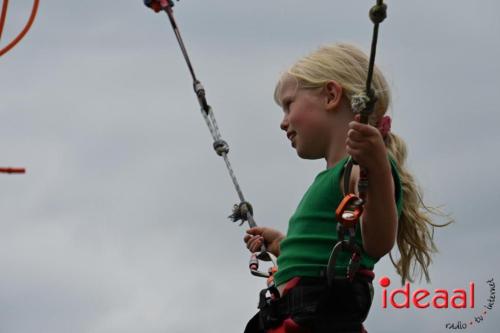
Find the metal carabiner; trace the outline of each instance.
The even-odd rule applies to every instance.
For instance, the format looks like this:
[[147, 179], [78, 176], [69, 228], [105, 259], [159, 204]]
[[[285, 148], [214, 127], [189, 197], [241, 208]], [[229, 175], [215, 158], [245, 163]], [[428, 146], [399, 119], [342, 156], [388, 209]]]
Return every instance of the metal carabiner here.
[[350, 240], [340, 240], [334, 247], [331, 253], [327, 266], [326, 274], [328, 285], [332, 286], [334, 280], [339, 278], [336, 275], [336, 266], [337, 258], [341, 251], [345, 251], [351, 253], [350, 259], [347, 267], [346, 278], [352, 281], [360, 266], [361, 250], [359, 246]]
[[[277, 258], [273, 254], [266, 250], [262, 250], [261, 252], [252, 254], [249, 263], [249, 268], [252, 275], [260, 277], [271, 278], [277, 270]], [[271, 262], [273, 266], [269, 268], [267, 272], [265, 271], [259, 271], [259, 261], [264, 261]]]
[[337, 220], [343, 227], [347, 229], [355, 227], [359, 220], [362, 214], [363, 210], [363, 205], [364, 201], [360, 198], [354, 194], [347, 194], [344, 198], [339, 205], [336, 210], [336, 216]]

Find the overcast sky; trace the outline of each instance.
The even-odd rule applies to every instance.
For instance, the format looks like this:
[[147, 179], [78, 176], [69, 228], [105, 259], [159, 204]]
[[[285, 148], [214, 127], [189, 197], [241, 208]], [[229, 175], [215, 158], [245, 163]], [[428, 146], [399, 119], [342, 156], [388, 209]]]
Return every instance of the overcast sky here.
[[[240, 332], [256, 310], [258, 292], [265, 282], [249, 275], [247, 267], [248, 254], [242, 240], [245, 231], [225, 219], [238, 199], [221, 160], [211, 149], [211, 139], [194, 96], [188, 71], [166, 16], [148, 11], [140, 1], [42, 1], [33, 29], [17, 47], [0, 59], [0, 165], [25, 166], [29, 172], [23, 176], [0, 175], [0, 333]], [[475, 283], [476, 309], [383, 309], [379, 285], [366, 326], [370, 332], [446, 332], [445, 323], [468, 322], [482, 312], [490, 291], [485, 280], [499, 277], [497, 246], [500, 229], [495, 213], [500, 202], [499, 114], [500, 60], [500, 2], [492, 0], [474, 1], [439, 0], [430, 2], [388, 1], [388, 18], [381, 26], [377, 62], [388, 77], [393, 91], [393, 131], [405, 139], [409, 148], [409, 163], [430, 205], [440, 205], [456, 219], [454, 226], [436, 231], [435, 240], [441, 252], [434, 257], [430, 284], [414, 283], [411, 288], [454, 290]], [[372, 29], [367, 13], [375, 1], [250, 1], [236, 0], [184, 1], [175, 4], [175, 14], [198, 76], [204, 84], [224, 137], [231, 146], [230, 157], [247, 199], [253, 204], [257, 223], [286, 231], [288, 220], [315, 175], [325, 168], [325, 162], [300, 160], [279, 127], [282, 114], [271, 98], [278, 75], [298, 58], [329, 42], [353, 42], [368, 51]], [[29, 14], [31, 1], [11, 1], [2, 46], [20, 31]], [[480, 323], [467, 330], [474, 332], [492, 332], [500, 323], [497, 304]], [[387, 257], [376, 266], [376, 277], [389, 276], [393, 282], [389, 290], [398, 287], [398, 276]]]

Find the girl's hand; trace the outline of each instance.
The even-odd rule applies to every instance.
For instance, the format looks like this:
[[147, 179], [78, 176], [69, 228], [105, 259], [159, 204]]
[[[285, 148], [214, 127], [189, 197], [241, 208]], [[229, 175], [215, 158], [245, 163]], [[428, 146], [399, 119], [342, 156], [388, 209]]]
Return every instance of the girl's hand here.
[[280, 244], [281, 240], [286, 236], [279, 231], [271, 228], [263, 227], [255, 227], [248, 230], [244, 238], [244, 243], [245, 241], [247, 247], [252, 253], [260, 251], [263, 244], [265, 244], [267, 250], [273, 254], [278, 258], [280, 251]]
[[[353, 121], [349, 123], [349, 128], [346, 141], [346, 152], [350, 155], [363, 167], [370, 171], [383, 169], [385, 171], [389, 166], [385, 144], [381, 134], [378, 129], [370, 125], [362, 124], [357, 121]], [[356, 120], [359, 120], [359, 115], [356, 115]]]

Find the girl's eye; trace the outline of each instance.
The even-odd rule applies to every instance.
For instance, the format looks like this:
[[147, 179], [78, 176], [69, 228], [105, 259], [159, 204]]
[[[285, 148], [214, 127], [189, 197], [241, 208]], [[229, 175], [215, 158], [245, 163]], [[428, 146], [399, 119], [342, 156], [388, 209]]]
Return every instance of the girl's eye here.
[[292, 102], [291, 101], [287, 101], [283, 104], [283, 108], [285, 112], [289, 111], [290, 106]]

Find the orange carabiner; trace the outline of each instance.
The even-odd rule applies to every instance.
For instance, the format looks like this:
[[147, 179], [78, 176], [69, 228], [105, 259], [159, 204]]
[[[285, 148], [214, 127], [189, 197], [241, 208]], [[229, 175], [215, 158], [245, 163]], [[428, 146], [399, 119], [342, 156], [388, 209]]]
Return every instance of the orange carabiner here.
[[346, 228], [353, 228], [357, 224], [360, 217], [363, 211], [363, 200], [354, 194], [347, 194], [344, 198], [339, 205], [336, 210], [336, 217], [338, 222], [342, 224]]

